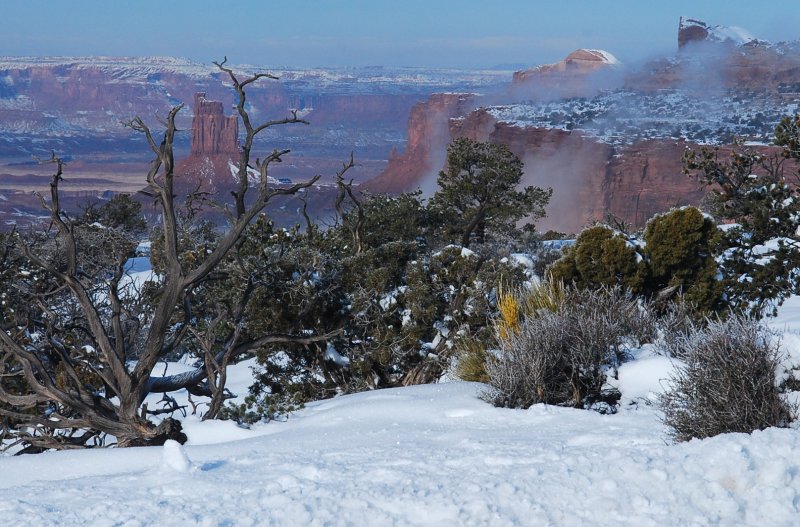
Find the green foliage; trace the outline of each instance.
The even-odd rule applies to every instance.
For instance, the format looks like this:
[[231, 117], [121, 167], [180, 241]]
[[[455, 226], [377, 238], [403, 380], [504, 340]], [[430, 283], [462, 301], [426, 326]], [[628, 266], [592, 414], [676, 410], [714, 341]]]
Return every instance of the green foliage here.
[[708, 205], [712, 214], [719, 219], [736, 225], [726, 230], [720, 244], [720, 270], [729, 304], [738, 311], [745, 311], [757, 316], [774, 314], [776, 308], [788, 295], [800, 292], [800, 274], [796, 271], [800, 265], [800, 239], [797, 233], [800, 226], [800, 202], [797, 184], [797, 173], [787, 175], [784, 160], [800, 160], [800, 116], [785, 117], [776, 128], [775, 144], [784, 148], [780, 155], [766, 156], [754, 150], [737, 148], [726, 158], [721, 158], [719, 150], [704, 148], [698, 151], [687, 151], [684, 157], [684, 171], [693, 175], [709, 188]]
[[774, 141], [775, 145], [785, 148], [782, 153], [783, 157], [797, 160], [800, 159], [800, 114], [783, 117], [776, 128]]
[[604, 286], [622, 286], [636, 294], [642, 293], [648, 269], [633, 244], [621, 234], [606, 226], [598, 225], [581, 232], [573, 246], [567, 248], [563, 256], [549, 268], [549, 279], [575, 285], [579, 288], [596, 288]]
[[[519, 234], [515, 222], [524, 217], [539, 218], [551, 192], [532, 187], [516, 192], [523, 164], [503, 146], [458, 140], [451, 147], [451, 179], [442, 178], [443, 189], [425, 206], [418, 192], [399, 196], [364, 195], [337, 202], [338, 221], [328, 229], [276, 230], [264, 219], [250, 227], [233, 257], [220, 266], [218, 279], [194, 289], [195, 316], [207, 316], [237, 309], [231, 302], [247, 289], [250, 293], [241, 330], [248, 339], [264, 334], [332, 334], [326, 343], [265, 345], [258, 353], [258, 379], [245, 406], [226, 410], [231, 418], [251, 419], [255, 413], [270, 419], [274, 408], [354, 391], [436, 380], [450, 366], [455, 342], [471, 340], [484, 350], [492, 339], [490, 323], [497, 307], [493, 304], [495, 283], [506, 282], [516, 287], [526, 277], [484, 244], [474, 252], [456, 245], [444, 246], [451, 239], [466, 238], [468, 244], [474, 231], [482, 243], [488, 235]], [[185, 260], [202, 262], [204, 239], [215, 236], [212, 229], [186, 227], [178, 241]], [[152, 249], [157, 269], [161, 248], [157, 232]]]
[[439, 189], [430, 201], [430, 210], [444, 239], [469, 247], [473, 239], [482, 244], [491, 235], [511, 235], [517, 232], [517, 222], [525, 217], [532, 221], [544, 216], [544, 208], [549, 201], [553, 190], [530, 186], [517, 190], [523, 174], [523, 162], [504, 145], [486, 142], [477, 142], [467, 138], [458, 138], [448, 146], [447, 168], [438, 175]]
[[666, 288], [676, 287], [681, 291], [683, 299], [702, 311], [708, 312], [722, 309], [722, 283], [716, 279], [717, 268], [714, 256], [716, 246], [719, 242], [720, 234], [714, 221], [694, 207], [684, 207], [653, 217], [648, 223], [643, 236], [645, 246], [643, 251], [648, 265], [648, 273], [645, 291], [651, 296]]
[[458, 378], [465, 381], [486, 383], [490, 382], [490, 378], [486, 370], [486, 363], [492, 359], [492, 355], [487, 350], [484, 344], [470, 339], [457, 343], [457, 364], [455, 372]]
[[[304, 408], [304, 400], [310, 400], [314, 398], [298, 392], [287, 392], [281, 384], [274, 382], [274, 378], [263, 370], [256, 373], [256, 381], [249, 389], [249, 394], [245, 397], [244, 402], [239, 404], [229, 403], [220, 410], [219, 418], [225, 420], [232, 420], [244, 425], [249, 425], [259, 422], [285, 419], [291, 413]], [[297, 387], [298, 383], [289, 383], [288, 387]]]
[[634, 294], [651, 299], [665, 292], [675, 291], [681, 294], [682, 299], [696, 306], [699, 313], [723, 309], [722, 285], [717, 279], [717, 267], [714, 257], [720, 236], [715, 223], [694, 207], [686, 207], [656, 216], [650, 220], [641, 238], [627, 237], [609, 227], [600, 225], [584, 230], [578, 237], [575, 244], [566, 250], [563, 256], [549, 268], [550, 279], [589, 289], [619, 285]]
[[103, 204], [99, 208], [94, 204], [89, 205], [85, 210], [83, 215], [82, 222], [90, 224], [96, 222], [101, 224], [106, 227], [124, 230], [129, 233], [137, 235], [143, 233], [147, 228], [146, 222], [141, 212], [141, 203], [132, 199], [129, 194], [117, 194]]
[[218, 311], [245, 287], [253, 288], [241, 331], [249, 338], [264, 334], [332, 334], [327, 343], [265, 345], [258, 353], [257, 379], [244, 406], [227, 408], [226, 416], [246, 422], [260, 416], [270, 420], [290, 406], [336, 394], [436, 380], [451, 364], [456, 342], [471, 341], [483, 349], [492, 339], [490, 321], [497, 307], [493, 304], [494, 286], [502, 281], [517, 287], [525, 278], [522, 272], [489, 250], [472, 251], [455, 245], [432, 249], [425, 240], [428, 225], [424, 209], [417, 193], [398, 197], [366, 196], [361, 201], [366, 225], [377, 230], [363, 233], [360, 253], [351, 250], [352, 232], [342, 222], [328, 229], [305, 232], [275, 229], [264, 218], [250, 227], [234, 258], [219, 267], [219, 280], [208, 283], [194, 291], [194, 304]]
[[362, 242], [365, 247], [376, 248], [388, 243], [401, 241], [408, 242], [416, 241], [427, 233], [428, 213], [421, 200], [421, 191], [393, 196], [379, 194], [363, 196], [362, 203], [365, 219]]

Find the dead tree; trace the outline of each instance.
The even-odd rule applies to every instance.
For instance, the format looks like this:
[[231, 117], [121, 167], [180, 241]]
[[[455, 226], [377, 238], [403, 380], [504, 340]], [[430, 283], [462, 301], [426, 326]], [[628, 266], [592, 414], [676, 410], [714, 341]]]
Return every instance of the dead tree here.
[[[352, 152], [348, 163], [344, 163], [341, 170], [336, 175], [336, 182], [338, 189], [337, 197], [335, 201], [335, 208], [339, 217], [344, 225], [350, 233], [352, 238], [352, 250], [354, 255], [360, 254], [362, 249], [361, 233], [365, 220], [364, 210], [360, 200], [355, 195], [352, 189], [353, 179], [345, 184], [344, 177], [345, 173], [355, 166]], [[344, 206], [345, 197], [349, 198], [356, 210], [355, 214], [355, 218], [350, 217]]]
[[[251, 152], [256, 135], [270, 127], [306, 122], [293, 113], [290, 117], [254, 125], [245, 109], [246, 87], [262, 78], [276, 78], [263, 72], [240, 80], [224, 61], [215, 64], [230, 77], [238, 98], [237, 110], [246, 131], [238, 166], [238, 187], [233, 192], [233, 209], [228, 226], [200, 262], [186, 263], [179, 248], [179, 231], [174, 188], [173, 142], [176, 132], [175, 117], [184, 105], [173, 106], [164, 121], [165, 130], [160, 141], [138, 115], [125, 124], [143, 135], [154, 155], [147, 176], [147, 185], [160, 211], [163, 244], [164, 270], [150, 293], [151, 303], [142, 302], [143, 291], [130, 288], [123, 269], [127, 258], [121, 250], [107, 276], [96, 276], [85, 271], [75, 223], [60, 209], [59, 188], [63, 173], [63, 161], [54, 155], [47, 161], [56, 167], [49, 187], [50, 240], [57, 246], [58, 258], [44, 256], [35, 243], [19, 239], [19, 247], [31, 269], [47, 277], [48, 287], [41, 291], [31, 290], [32, 300], [42, 308], [25, 320], [4, 309], [0, 334], [0, 415], [15, 425], [4, 433], [32, 450], [82, 448], [107, 435], [114, 436], [119, 446], [161, 444], [168, 439], [186, 440], [179, 422], [168, 417], [157, 425], [147, 417], [161, 412], [146, 409], [145, 398], [150, 394], [187, 389], [191, 394], [211, 396], [209, 416], [215, 415], [225, 397], [225, 368], [233, 361], [265, 345], [280, 342], [310, 343], [325, 340], [331, 335], [292, 335], [286, 334], [244, 335], [240, 321], [253, 288], [245, 284], [223, 329], [222, 319], [216, 319], [199, 329], [193, 310], [193, 295], [237, 249], [247, 227], [276, 195], [290, 195], [313, 185], [320, 176], [284, 189], [268, 186], [268, 170], [290, 150], [276, 150], [251, 164]], [[205, 363], [194, 371], [161, 377], [153, 373], [158, 363], [189, 341], [199, 343]], [[258, 171], [257, 181], [248, 180], [248, 169]]]

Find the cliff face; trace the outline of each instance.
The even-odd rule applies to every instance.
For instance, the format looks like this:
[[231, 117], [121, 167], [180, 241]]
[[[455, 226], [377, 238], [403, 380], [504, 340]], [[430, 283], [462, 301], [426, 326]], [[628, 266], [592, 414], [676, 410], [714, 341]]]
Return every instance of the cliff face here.
[[528, 97], [546, 99], [590, 96], [596, 94], [598, 90], [610, 87], [618, 83], [618, 72], [616, 68], [620, 63], [612, 54], [604, 50], [588, 49], [579, 49], [569, 54], [565, 59], [556, 63], [543, 65], [530, 69], [514, 72], [512, 79], [512, 89], [520, 94]]
[[618, 60], [610, 53], [604, 50], [586, 49], [579, 49], [569, 54], [565, 59], [556, 63], [544, 65], [529, 69], [515, 72], [512, 79], [512, 83], [519, 84], [535, 81], [542, 81], [551, 76], [558, 80], [572, 76], [578, 77], [605, 67], [619, 64]]
[[[428, 196], [436, 190], [435, 176], [445, 163], [446, 145], [457, 136], [506, 144], [526, 164], [523, 184], [554, 188], [547, 218], [538, 221], [538, 228], [574, 232], [593, 220], [601, 220], [609, 213], [640, 228], [655, 214], [676, 206], [699, 203], [706, 191], [681, 170], [684, 150], [701, 146], [690, 141], [722, 143], [720, 156], [726, 156], [733, 147], [725, 145], [736, 133], [765, 144], [790, 102], [800, 103], [800, 46], [796, 43], [773, 46], [749, 37], [744, 31], [682, 19], [678, 37], [680, 54], [650, 63], [639, 69], [627, 71], [623, 87], [599, 93], [598, 76], [613, 71], [620, 74], [611, 55], [597, 50], [579, 50], [558, 63], [516, 72], [505, 98], [470, 96], [466, 106], [453, 94], [432, 97], [427, 103], [418, 105], [409, 120], [408, 147], [405, 153], [392, 155], [385, 171], [369, 185], [372, 191], [400, 192], [420, 188]], [[759, 149], [767, 154], [776, 150], [765, 145]], [[545, 98], [528, 97], [540, 93], [549, 95]]]
[[[554, 188], [554, 193], [545, 218], [536, 223], [541, 230], [553, 229], [566, 232], [576, 232], [594, 220], [603, 220], [609, 213], [640, 228], [654, 215], [676, 206], [699, 205], [706, 191], [693, 179], [682, 172], [682, 156], [687, 148], [701, 148], [696, 144], [674, 139], [654, 139], [619, 145], [612, 145], [579, 132], [537, 127], [519, 127], [496, 121], [486, 110], [478, 109], [464, 117], [448, 119], [449, 138], [468, 137], [477, 141], [490, 141], [504, 144], [524, 162], [523, 184]], [[431, 166], [432, 155], [427, 153], [422, 135], [417, 135], [417, 131], [429, 128], [431, 124], [418, 123], [417, 127], [409, 129], [409, 141], [417, 145], [412, 156], [407, 153], [392, 160], [380, 179], [373, 180], [372, 191], [391, 191], [375, 184], [385, 181], [392, 183], [403, 180], [405, 186], [391, 189], [398, 192], [416, 188], [435, 189], [435, 175], [445, 162], [443, 158], [438, 165]], [[720, 157], [724, 159], [732, 150], [732, 146], [721, 146]], [[758, 148], [764, 154], [778, 152], [774, 147], [763, 146]], [[417, 159], [427, 159], [425, 166], [417, 163]]]
[[554, 194], [547, 211], [548, 216], [538, 222], [538, 228], [574, 232], [594, 220], [601, 220], [609, 213], [640, 227], [653, 215], [674, 206], [699, 203], [704, 193], [697, 183], [681, 172], [681, 157], [688, 143], [671, 140], [655, 140], [638, 142], [631, 145], [614, 146], [576, 132], [542, 128], [523, 128], [496, 122], [487, 112], [478, 110], [465, 119], [451, 122], [451, 132], [454, 137], [469, 137], [476, 140], [504, 143], [525, 163], [523, 184], [554, 188]]
[[177, 164], [175, 171], [177, 176], [176, 187], [183, 192], [200, 191], [214, 193], [233, 187], [235, 180], [229, 165], [238, 159], [238, 120], [236, 116], [225, 116], [221, 102], [209, 100], [204, 92], [195, 93], [193, 113], [191, 154]]
[[689, 89], [700, 93], [712, 90], [732, 90], [765, 92], [776, 94], [798, 91], [796, 84], [800, 78], [800, 44], [796, 42], [777, 45], [769, 45], [755, 41], [739, 47], [723, 44], [689, 46], [675, 58], [656, 60], [637, 70], [625, 72], [624, 88], [651, 92], [666, 89]]
[[221, 102], [211, 101], [206, 98], [206, 93], [201, 92], [194, 95], [194, 117], [192, 121], [192, 144], [191, 151], [192, 155], [211, 155], [224, 154], [235, 155], [238, 151], [238, 121], [236, 116], [225, 116], [223, 112], [223, 106]]
[[427, 101], [416, 104], [411, 110], [408, 120], [408, 140], [406, 150], [402, 155], [393, 149], [389, 157], [386, 169], [376, 178], [364, 184], [365, 189], [380, 192], [399, 193], [427, 183], [422, 180], [425, 175], [438, 172], [441, 168], [445, 159], [446, 146], [451, 140], [449, 125], [450, 119], [467, 113], [473, 106], [471, 94], [434, 94]]

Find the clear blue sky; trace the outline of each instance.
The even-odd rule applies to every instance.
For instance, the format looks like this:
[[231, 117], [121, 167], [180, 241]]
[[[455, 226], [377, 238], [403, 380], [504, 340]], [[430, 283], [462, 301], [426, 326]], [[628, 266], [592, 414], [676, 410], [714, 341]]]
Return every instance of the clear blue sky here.
[[578, 47], [605, 48], [627, 63], [658, 53], [671, 53], [676, 46], [679, 15], [703, 19], [710, 23], [743, 27], [757, 37], [772, 41], [800, 39], [800, 11], [793, 0], [465, 0], [450, 1], [434, 0], [135, 0], [20, 0], [5, 3], [0, 21], [0, 55], [97, 55], [130, 56], [156, 55], [185, 57], [207, 63], [227, 54], [232, 63], [248, 63], [266, 66], [359, 66], [368, 65], [476, 68], [504, 64], [537, 64], [556, 61]]

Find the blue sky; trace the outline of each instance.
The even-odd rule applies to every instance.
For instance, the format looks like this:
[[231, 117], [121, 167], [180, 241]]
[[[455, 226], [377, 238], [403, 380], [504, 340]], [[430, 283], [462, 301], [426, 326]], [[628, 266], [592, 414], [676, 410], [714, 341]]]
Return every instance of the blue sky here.
[[271, 66], [360, 66], [369, 65], [479, 68], [505, 64], [538, 64], [556, 61], [578, 47], [607, 49], [624, 62], [633, 62], [676, 49], [678, 19], [682, 14], [712, 23], [743, 27], [759, 38], [774, 41], [800, 39], [800, 10], [790, 8], [790, 0], [546, 0], [389, 0], [240, 0], [236, 1], [184, 0], [34, 0], [7, 2], [0, 18], [0, 55], [45, 55], [180, 56], [207, 63], [226, 54], [232, 62]]

